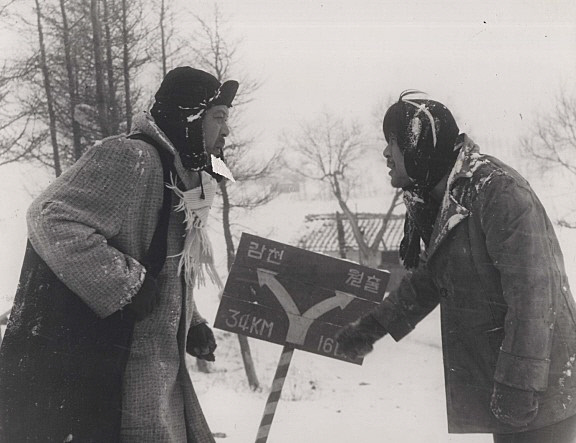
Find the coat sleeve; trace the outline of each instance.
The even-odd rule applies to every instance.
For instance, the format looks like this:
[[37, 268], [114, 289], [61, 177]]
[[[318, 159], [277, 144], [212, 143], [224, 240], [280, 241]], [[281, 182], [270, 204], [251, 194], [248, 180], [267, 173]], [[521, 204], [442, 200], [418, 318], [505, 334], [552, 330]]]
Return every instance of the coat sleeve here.
[[28, 232], [31, 243], [55, 274], [99, 316], [103, 318], [122, 308], [138, 291], [144, 279], [145, 269], [136, 259], [121, 252], [109, 244], [107, 240], [118, 234], [132, 199], [138, 199], [145, 179], [153, 165], [150, 151], [138, 148], [138, 144], [107, 141], [96, 145], [81, 159], [47, 188], [32, 204], [27, 213]]
[[422, 263], [418, 268], [407, 275], [403, 278], [397, 289], [391, 292], [373, 312], [373, 314], [376, 319], [397, 342], [414, 329], [416, 325], [434, 309], [439, 304], [439, 296], [437, 288], [433, 281], [425, 263]]
[[485, 188], [474, 216], [479, 217], [486, 240], [487, 251], [495, 267], [499, 271], [503, 297], [507, 305], [504, 328], [504, 338], [498, 358], [494, 377], [496, 381], [518, 389], [542, 391], [547, 388], [555, 313], [554, 283], [560, 276], [551, 245], [551, 239], [555, 235], [543, 207], [527, 184], [505, 174], [492, 180]]
[[199, 324], [203, 323], [207, 323], [207, 321], [200, 313], [198, 309], [194, 299], [192, 299], [191, 304], [192, 315], [191, 316], [191, 321], [190, 326], [193, 327]]

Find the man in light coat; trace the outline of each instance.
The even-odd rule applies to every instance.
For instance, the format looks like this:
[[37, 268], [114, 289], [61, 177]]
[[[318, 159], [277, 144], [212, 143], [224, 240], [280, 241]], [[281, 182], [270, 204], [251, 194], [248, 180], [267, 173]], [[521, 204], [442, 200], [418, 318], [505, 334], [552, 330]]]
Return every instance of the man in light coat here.
[[439, 304], [441, 308], [441, 324], [449, 433], [492, 433], [496, 443], [567, 443], [576, 441], [576, 308], [568, 283], [561, 251], [550, 220], [529, 184], [514, 170], [495, 158], [480, 154], [478, 146], [459, 130], [449, 109], [434, 100], [412, 98], [410, 92], [404, 94], [385, 114], [383, 129], [388, 145], [384, 151], [393, 187], [403, 189], [407, 212], [400, 254], [404, 264], [411, 271], [379, 307], [342, 330], [339, 337], [340, 350], [351, 356], [362, 356], [372, 351], [374, 342], [388, 333], [396, 342], [406, 335]]
[[[238, 87], [235, 81], [221, 83], [209, 73], [188, 67], [178, 67], [167, 74], [155, 96], [156, 101], [150, 112], [135, 116], [132, 134], [107, 138], [96, 144], [75, 164], [51, 184], [33, 203], [28, 212], [29, 240], [34, 249], [64, 284], [102, 320], [121, 312], [136, 318], [122, 383], [121, 427], [119, 441], [139, 443], [214, 442], [195, 393], [185, 363], [186, 351], [197, 357], [213, 361], [216, 345], [212, 332], [196, 309], [193, 296], [194, 283], [202, 283], [206, 275], [216, 279], [209, 241], [205, 230], [208, 213], [219, 181], [230, 174], [222, 160], [222, 149], [229, 131], [227, 124], [228, 112]], [[146, 255], [156, 232], [162, 232], [166, 261], [157, 276], [148, 270]], [[18, 352], [8, 346], [23, 328], [18, 321], [20, 309], [14, 309], [6, 337], [5, 354]], [[172, 204], [164, 223], [160, 217], [166, 186], [170, 187]], [[30, 435], [43, 435], [41, 417], [39, 423], [29, 423]], [[18, 418], [9, 417], [10, 411], [3, 410], [2, 422], [7, 430]], [[59, 441], [77, 441], [73, 432], [63, 434]], [[40, 337], [45, 326], [39, 317], [35, 331]], [[163, 172], [169, 166], [171, 183], [165, 183]], [[51, 380], [45, 380], [46, 396], [51, 396]], [[100, 441], [89, 434], [80, 441]], [[17, 372], [9, 368], [2, 373], [11, 375]], [[65, 400], [54, 408], [67, 408]], [[165, 168], [160, 157], [168, 158]], [[49, 367], [50, 361], [39, 363]], [[22, 426], [19, 432], [29, 432]]]

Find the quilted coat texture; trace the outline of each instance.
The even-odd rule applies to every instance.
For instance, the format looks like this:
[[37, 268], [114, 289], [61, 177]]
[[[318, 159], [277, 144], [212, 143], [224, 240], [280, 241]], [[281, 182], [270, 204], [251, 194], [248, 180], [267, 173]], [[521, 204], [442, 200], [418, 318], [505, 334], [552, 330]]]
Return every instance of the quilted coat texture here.
[[[138, 291], [146, 271], [140, 262], [146, 253], [157, 223], [164, 188], [161, 162], [157, 150], [143, 141], [129, 139], [125, 136], [114, 136], [99, 142], [68, 170], [51, 184], [32, 204], [28, 212], [29, 238], [34, 248], [64, 284], [80, 297], [99, 317], [105, 318], [123, 308]], [[213, 438], [201, 410], [185, 365], [186, 334], [190, 326], [205, 321], [196, 311], [191, 288], [186, 288], [183, 277], [178, 275], [178, 254], [182, 251], [185, 229], [182, 213], [171, 211], [168, 229], [168, 257], [158, 277], [160, 302], [151, 315], [135, 325], [129, 358], [123, 379], [121, 420], [122, 424], [121, 442], [214, 442]], [[134, 120], [134, 130], [151, 136], [171, 153], [175, 152], [169, 141], [147, 114], [141, 114]], [[186, 171], [177, 166], [178, 174], [187, 182]]]
[[[419, 321], [440, 304], [442, 337], [449, 433], [473, 432], [509, 433], [533, 429], [555, 423], [576, 414], [576, 306], [568, 285], [561, 251], [555, 233], [542, 205], [529, 185], [516, 171], [492, 157], [479, 154], [477, 146], [470, 142], [455, 165], [423, 264], [405, 277], [399, 287], [386, 298], [375, 314], [395, 340], [399, 340], [411, 331]], [[528, 426], [520, 429], [503, 424], [492, 415], [489, 406], [495, 380], [511, 387], [536, 391], [540, 405], [538, 415]]]

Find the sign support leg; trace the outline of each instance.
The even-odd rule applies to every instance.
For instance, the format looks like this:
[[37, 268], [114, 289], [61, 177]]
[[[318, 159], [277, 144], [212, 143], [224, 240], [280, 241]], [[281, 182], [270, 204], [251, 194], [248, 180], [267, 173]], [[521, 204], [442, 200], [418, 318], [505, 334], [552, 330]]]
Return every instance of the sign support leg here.
[[285, 345], [283, 349], [277, 369], [274, 378], [270, 394], [269, 395], [256, 439], [255, 443], [265, 443], [267, 440], [278, 402], [279, 402], [282, 390], [289, 367], [295, 348], [289, 345]]

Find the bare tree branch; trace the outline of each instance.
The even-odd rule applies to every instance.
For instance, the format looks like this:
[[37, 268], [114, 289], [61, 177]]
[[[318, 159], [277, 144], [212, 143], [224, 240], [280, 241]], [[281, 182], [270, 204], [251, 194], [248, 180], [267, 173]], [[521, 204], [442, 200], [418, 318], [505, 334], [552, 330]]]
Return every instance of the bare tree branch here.
[[551, 114], [546, 114], [537, 116], [533, 132], [521, 140], [521, 144], [529, 156], [541, 161], [542, 167], [546, 169], [560, 169], [576, 175], [576, 97], [565, 94], [560, 94], [555, 107], [555, 111]]
[[375, 267], [380, 264], [379, 247], [390, 217], [397, 204], [398, 192], [395, 196], [387, 212], [382, 219], [382, 226], [373, 242], [369, 245], [360, 226], [358, 218], [350, 208], [348, 202], [351, 187], [356, 177], [354, 169], [362, 155], [365, 148], [364, 137], [360, 127], [356, 122], [346, 123], [341, 119], [325, 112], [312, 122], [300, 122], [298, 133], [283, 136], [284, 151], [293, 153], [294, 157], [286, 160], [287, 167], [300, 176], [321, 182], [326, 183], [349, 223], [360, 252], [360, 263]]

